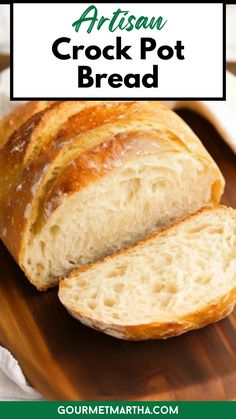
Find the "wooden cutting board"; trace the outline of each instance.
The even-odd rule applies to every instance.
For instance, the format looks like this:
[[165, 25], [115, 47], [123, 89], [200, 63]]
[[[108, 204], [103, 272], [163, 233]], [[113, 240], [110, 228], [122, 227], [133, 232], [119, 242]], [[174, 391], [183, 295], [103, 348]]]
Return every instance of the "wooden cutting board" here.
[[[121, 341], [94, 331], [87, 328], [71, 317], [57, 299], [57, 288], [44, 293], [37, 292], [28, 282], [5, 248], [0, 243], [0, 342], [9, 349], [19, 361], [29, 382], [48, 399], [89, 400], [116, 400], [120, 399], [149, 400], [225, 400], [236, 399], [236, 311], [228, 318], [212, 326], [164, 341], [131, 342]], [[197, 115], [187, 111], [180, 111], [181, 115], [195, 130], [219, 165], [226, 179], [226, 189], [223, 202], [236, 208], [236, 157], [224, 143], [210, 125]]]

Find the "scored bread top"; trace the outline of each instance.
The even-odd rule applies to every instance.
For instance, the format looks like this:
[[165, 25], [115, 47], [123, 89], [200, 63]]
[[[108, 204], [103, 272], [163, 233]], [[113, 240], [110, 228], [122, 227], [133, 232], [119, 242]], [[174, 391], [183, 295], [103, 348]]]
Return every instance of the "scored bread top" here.
[[[72, 193], [78, 190], [96, 177], [98, 172], [96, 165], [102, 165], [101, 176], [105, 175], [109, 170], [113, 170], [120, 161], [120, 156], [129, 145], [131, 152], [138, 153], [137, 145], [132, 140], [132, 135], [146, 137], [147, 151], [150, 144], [149, 139], [157, 145], [163, 139], [169, 142], [171, 148], [181, 147], [209, 166], [214, 174], [215, 180], [212, 190], [212, 202], [217, 203], [221, 197], [224, 186], [224, 180], [218, 168], [199, 140], [189, 127], [173, 112], [158, 102], [56, 102], [42, 111], [29, 118], [22, 127], [18, 127], [0, 151], [0, 235], [10, 251], [22, 267], [22, 253], [27, 243], [30, 230], [38, 218], [44, 223], [56, 207], [53, 203], [58, 202], [57, 198], [63, 189], [63, 194]], [[66, 173], [74, 179], [69, 188], [65, 187], [65, 181]], [[110, 158], [106, 157], [110, 146], [113, 150], [119, 143], [119, 152], [111, 153]], [[83, 182], [80, 184], [81, 174], [83, 167]], [[107, 162], [105, 171], [103, 161]], [[43, 212], [43, 218], [39, 215]]]
[[[24, 169], [30, 162], [34, 160], [44, 147], [46, 148], [47, 144], [69, 117], [87, 106], [91, 106], [95, 102], [67, 101], [63, 102], [36, 102], [34, 108], [32, 104], [29, 110], [26, 105], [20, 107], [20, 111], [16, 110], [17, 117], [13, 113], [12, 117], [5, 118], [9, 126], [16, 126], [15, 130], [5, 143], [0, 150], [0, 177], [1, 181], [0, 190], [0, 213], [1, 211], [1, 205], [4, 205], [8, 198], [10, 192], [21, 177]], [[40, 111], [34, 110], [41, 107]], [[42, 104], [36, 106], [37, 103]], [[18, 123], [15, 123], [16, 118]]]
[[42, 111], [54, 102], [42, 101], [35, 101], [33, 102], [29, 102], [21, 106], [16, 107], [11, 113], [5, 116], [0, 119], [0, 150], [8, 140], [12, 134], [34, 115], [39, 112]]

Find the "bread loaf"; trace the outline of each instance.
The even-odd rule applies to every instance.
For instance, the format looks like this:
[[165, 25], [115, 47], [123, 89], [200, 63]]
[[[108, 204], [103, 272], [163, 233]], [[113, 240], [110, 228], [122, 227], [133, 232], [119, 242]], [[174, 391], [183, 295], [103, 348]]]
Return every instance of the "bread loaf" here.
[[59, 298], [73, 316], [77, 318], [84, 324], [119, 338], [136, 340], [171, 337], [206, 325], [212, 322], [222, 319], [232, 311], [236, 301], [236, 210], [224, 207], [207, 208], [159, 233], [155, 234], [138, 244], [96, 263], [85, 266], [75, 271], [67, 278], [60, 282]]
[[4, 121], [4, 131], [0, 153], [0, 236], [31, 282], [39, 289], [43, 290], [58, 283], [58, 279], [68, 274], [72, 269], [110, 254], [128, 244], [144, 238], [148, 234], [173, 222], [205, 205], [218, 203], [224, 189], [224, 180], [218, 168], [194, 133], [177, 115], [160, 103], [154, 102], [69, 102], [27, 104]]

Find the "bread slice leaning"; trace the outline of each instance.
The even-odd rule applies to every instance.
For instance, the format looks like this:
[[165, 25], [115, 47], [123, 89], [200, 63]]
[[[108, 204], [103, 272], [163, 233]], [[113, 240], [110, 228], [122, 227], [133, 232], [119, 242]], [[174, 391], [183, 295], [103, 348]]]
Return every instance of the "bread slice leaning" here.
[[73, 316], [85, 324], [115, 337], [124, 339], [137, 340], [171, 337], [206, 325], [224, 318], [233, 310], [236, 300], [236, 210], [222, 206], [206, 208], [137, 244], [108, 257], [103, 260], [74, 271], [70, 276], [60, 282], [59, 297], [61, 301]]

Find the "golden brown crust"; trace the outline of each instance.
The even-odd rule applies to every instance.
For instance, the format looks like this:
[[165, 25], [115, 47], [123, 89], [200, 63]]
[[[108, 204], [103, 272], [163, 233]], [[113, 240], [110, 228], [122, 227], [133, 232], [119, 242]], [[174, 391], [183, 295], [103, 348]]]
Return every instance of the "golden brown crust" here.
[[[145, 155], [147, 152], [156, 154], [158, 142], [170, 141], [170, 136], [166, 139], [162, 131], [158, 130], [151, 130], [144, 133], [143, 131], [128, 131], [124, 133], [118, 133], [113, 137], [85, 151], [78, 157], [65, 166], [62, 172], [58, 177], [44, 200], [43, 211], [44, 219], [48, 219], [52, 213], [61, 203], [64, 197], [79, 191], [83, 188], [96, 181], [100, 178], [105, 176], [110, 172], [122, 166], [123, 163], [130, 160], [135, 156]], [[179, 147], [184, 148], [186, 147], [180, 143]]]
[[[37, 113], [30, 118], [11, 136], [0, 152], [0, 235], [10, 251], [17, 261], [21, 264], [20, 251], [21, 242], [26, 224], [28, 219], [29, 209], [31, 205], [38, 186], [39, 187], [41, 178], [47, 174], [50, 164], [63, 146], [64, 140], [60, 135], [58, 139], [58, 149], [54, 147], [54, 143], [51, 139], [51, 135], [47, 135], [47, 128], [52, 126], [52, 133], [55, 128], [55, 118], [60, 119], [56, 126], [61, 123], [60, 116], [70, 115], [77, 112], [85, 107], [89, 107], [98, 102], [72, 101], [67, 101], [63, 102], [47, 102], [48, 107], [42, 111]], [[68, 124], [65, 120], [65, 127]]]
[[[60, 121], [67, 121], [68, 116], [78, 112], [86, 106], [92, 106], [94, 102], [76, 101], [59, 101], [55, 102], [31, 102], [23, 107], [14, 111], [13, 116], [6, 117], [5, 125], [9, 125], [12, 129], [12, 124], [14, 124], [15, 128], [5, 144], [0, 151], [0, 173], [1, 177], [4, 172], [11, 170], [11, 168], [16, 166], [23, 167], [40, 153], [41, 149], [47, 148], [47, 145], [55, 131], [57, 132], [63, 122]], [[26, 107], [30, 107], [30, 110]]]
[[236, 301], [236, 287], [226, 294], [197, 311], [189, 314], [171, 322], [138, 324], [136, 325], [108, 324], [95, 318], [89, 317], [86, 313], [78, 311], [77, 307], [73, 306], [68, 306], [63, 299], [63, 288], [66, 288], [69, 281], [74, 278], [78, 278], [79, 275], [96, 266], [100, 266], [108, 260], [116, 258], [131, 251], [135, 248], [144, 246], [150, 241], [155, 238], [163, 236], [172, 229], [183, 224], [196, 217], [204, 213], [217, 210], [231, 212], [236, 210], [220, 205], [216, 206], [209, 206], [201, 209], [192, 215], [190, 215], [158, 232], [152, 234], [137, 244], [128, 246], [103, 259], [90, 264], [86, 264], [80, 268], [73, 270], [69, 276], [61, 280], [59, 284], [59, 298], [66, 307], [72, 316], [78, 319], [84, 324], [97, 330], [121, 339], [132, 340], [163, 339], [176, 336], [191, 330], [197, 329], [222, 319], [230, 314], [234, 308]]
[[[215, 174], [216, 181], [213, 202], [217, 203], [222, 195], [224, 184], [223, 178], [219, 170], [191, 129], [176, 115], [163, 105], [157, 102], [126, 102], [112, 103], [81, 102], [81, 108], [88, 107], [68, 119], [57, 134], [44, 140], [39, 136], [45, 131], [45, 127], [53, 123], [53, 116], [58, 115], [70, 106], [70, 102], [57, 102], [50, 107], [34, 116], [10, 138], [8, 143], [0, 151], [0, 235], [8, 248], [23, 269], [25, 269], [22, 259], [26, 244], [26, 239], [29, 229], [40, 214], [40, 207], [46, 209], [50, 207], [53, 211], [57, 206], [56, 202], [58, 196], [64, 189], [66, 193], [74, 193], [99, 176], [105, 176], [108, 171], [105, 167], [104, 162], [109, 166], [109, 170], [113, 170], [119, 162], [119, 147], [125, 147], [126, 143], [132, 144], [129, 155], [134, 154], [137, 147], [127, 133], [132, 131], [139, 131], [143, 126], [143, 133], [151, 136], [152, 131], [159, 130], [156, 136], [156, 144], [164, 137], [177, 146], [181, 147], [204, 162]], [[68, 168], [68, 155], [71, 155], [72, 164], [69, 175], [73, 178], [74, 184], [66, 178], [63, 172], [64, 167]], [[127, 134], [124, 142], [119, 135], [115, 138], [119, 131]], [[36, 138], [40, 138], [39, 148], [35, 154]], [[57, 166], [58, 172], [51, 181], [52, 173]], [[91, 170], [94, 164], [102, 166]], [[93, 153], [97, 146], [98, 153]], [[76, 144], [76, 151], [72, 150]], [[50, 217], [50, 211], [46, 213]], [[114, 135], [114, 126], [116, 130]]]
[[175, 321], [171, 322], [155, 323], [132, 325], [107, 324], [99, 320], [90, 318], [84, 313], [78, 312], [76, 308], [70, 308], [69, 311], [72, 316], [79, 320], [84, 324], [114, 337], [126, 340], [133, 340], [135, 341], [153, 339], [164, 339], [180, 335], [189, 331], [201, 328], [205, 326], [218, 321], [226, 317], [233, 311], [236, 301], [236, 287], [228, 293], [207, 305], [198, 311], [182, 317]]
[[[28, 112], [23, 125], [23, 117], [17, 119], [21, 121], [20, 125], [13, 133], [5, 144], [0, 150], [0, 177], [1, 181], [0, 188], [0, 206], [6, 202], [11, 190], [20, 179], [26, 165], [35, 158], [42, 148], [46, 148], [54, 131], [61, 123], [61, 118], [63, 122], [63, 116], [77, 111], [82, 107], [84, 102], [67, 101], [65, 102], [45, 102], [48, 106], [41, 106], [42, 110], [33, 113], [32, 115]], [[19, 113], [22, 114], [23, 110]], [[32, 103], [28, 104], [32, 106]]]
[[0, 151], [0, 181], [1, 179], [0, 188], [0, 219], [1, 221], [3, 208], [6, 203], [11, 190], [13, 189], [16, 183], [20, 178], [24, 168], [24, 162], [25, 156], [35, 136], [37, 137], [37, 132], [40, 128], [47, 114], [51, 112], [51, 107], [58, 106], [58, 103], [53, 103], [50, 107], [47, 101], [48, 106], [42, 110], [34, 114], [15, 131], [13, 133]]
[[23, 105], [17, 107], [9, 114], [0, 119], [0, 149], [2, 148], [11, 135], [25, 123], [29, 119], [34, 115], [48, 107], [52, 102], [44, 101], [35, 101], [33, 102], [29, 102]]

